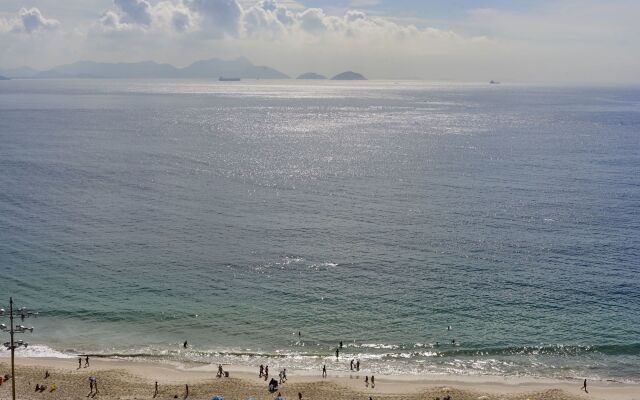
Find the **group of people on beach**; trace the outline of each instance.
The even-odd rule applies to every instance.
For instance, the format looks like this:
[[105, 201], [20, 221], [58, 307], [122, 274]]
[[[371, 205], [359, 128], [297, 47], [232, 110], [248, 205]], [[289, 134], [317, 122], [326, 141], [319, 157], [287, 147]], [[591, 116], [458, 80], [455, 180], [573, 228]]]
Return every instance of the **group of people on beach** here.
[[370, 379], [370, 381], [368, 376], [365, 376], [365, 387], [369, 387], [369, 381], [371, 385], [372, 390], [374, 387], [375, 389], [375, 377], [372, 375]]
[[[39, 392], [41, 393], [48, 389], [49, 389], [49, 392], [54, 392], [57, 388], [56, 383], [52, 383], [49, 387], [45, 384], [41, 384], [37, 383], [35, 387], [35, 392]], [[50, 374], [48, 370], [47, 371], [46, 369], [44, 378], [45, 380], [49, 378]]]
[[[84, 368], [88, 368], [89, 366], [89, 356], [87, 355], [84, 360]], [[82, 357], [79, 357], [78, 360], [78, 369], [81, 369], [82, 367]]]
[[259, 368], [259, 378], [265, 377], [264, 378], [265, 382], [268, 378], [269, 372], [269, 368], [268, 364], [265, 368], [265, 366], [261, 364]]
[[[57, 386], [54, 382], [49, 385], [37, 383], [36, 382], [35, 391], [41, 393], [48, 389], [49, 389], [49, 392], [53, 392], [57, 390]], [[45, 371], [44, 379], [47, 380], [51, 376], [48, 370]], [[2, 379], [0, 377], [0, 384], [1, 386], [1, 381]]]

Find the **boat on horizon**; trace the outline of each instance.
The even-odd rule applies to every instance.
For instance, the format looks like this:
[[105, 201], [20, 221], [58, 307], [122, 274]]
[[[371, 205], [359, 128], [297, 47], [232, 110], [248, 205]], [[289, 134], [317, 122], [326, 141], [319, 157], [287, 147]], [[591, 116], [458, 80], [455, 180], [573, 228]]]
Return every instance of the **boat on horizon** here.
[[498, 81], [492, 80], [488, 83], [493, 84], [500, 84], [500, 82]]
[[242, 78], [234, 77], [219, 77], [219, 81], [240, 81], [241, 79]]

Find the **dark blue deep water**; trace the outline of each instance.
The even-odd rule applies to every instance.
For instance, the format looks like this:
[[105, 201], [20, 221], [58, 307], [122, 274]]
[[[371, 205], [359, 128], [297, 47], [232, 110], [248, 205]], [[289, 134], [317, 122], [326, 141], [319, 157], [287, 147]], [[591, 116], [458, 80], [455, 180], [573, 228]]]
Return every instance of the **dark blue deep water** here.
[[[377, 82], [347, 84], [251, 82], [15, 80], [0, 83], [0, 297], [40, 311], [42, 316], [24, 322], [36, 326], [25, 354], [58, 355], [84, 352], [127, 355], [179, 361], [221, 362], [311, 368], [326, 362], [331, 369], [346, 369], [349, 358], [359, 358], [365, 369], [379, 373], [443, 373], [523, 375], [640, 381], [640, 88], [577, 88]], [[340, 339], [346, 344], [339, 363], [332, 355]], [[188, 351], [179, 346], [185, 338], [193, 345]]]

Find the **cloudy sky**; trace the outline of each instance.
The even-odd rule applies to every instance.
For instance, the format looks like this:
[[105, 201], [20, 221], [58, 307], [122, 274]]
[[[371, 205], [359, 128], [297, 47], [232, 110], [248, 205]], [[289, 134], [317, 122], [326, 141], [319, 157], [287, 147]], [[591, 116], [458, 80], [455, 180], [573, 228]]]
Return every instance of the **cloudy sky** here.
[[329, 75], [348, 69], [362, 72], [372, 78], [414, 78], [436, 80], [484, 81], [489, 80], [545, 82], [640, 82], [640, 0], [209, 0], [0, 0], [0, 67], [8, 68], [26, 65], [41, 69], [81, 60], [132, 62], [150, 60], [184, 66], [198, 59], [247, 57], [255, 63], [271, 66], [291, 75], [312, 71]]

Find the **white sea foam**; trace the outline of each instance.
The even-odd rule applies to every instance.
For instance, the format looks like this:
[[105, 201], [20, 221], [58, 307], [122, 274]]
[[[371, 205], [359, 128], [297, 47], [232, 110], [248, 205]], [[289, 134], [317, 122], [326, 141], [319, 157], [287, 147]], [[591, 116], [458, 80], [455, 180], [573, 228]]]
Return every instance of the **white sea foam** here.
[[[76, 355], [64, 353], [53, 349], [47, 346], [43, 345], [30, 345], [26, 348], [17, 348], [15, 351], [16, 356], [21, 357], [46, 358], [75, 358]], [[9, 351], [3, 348], [0, 352], [0, 356], [5, 357], [11, 356]]]

